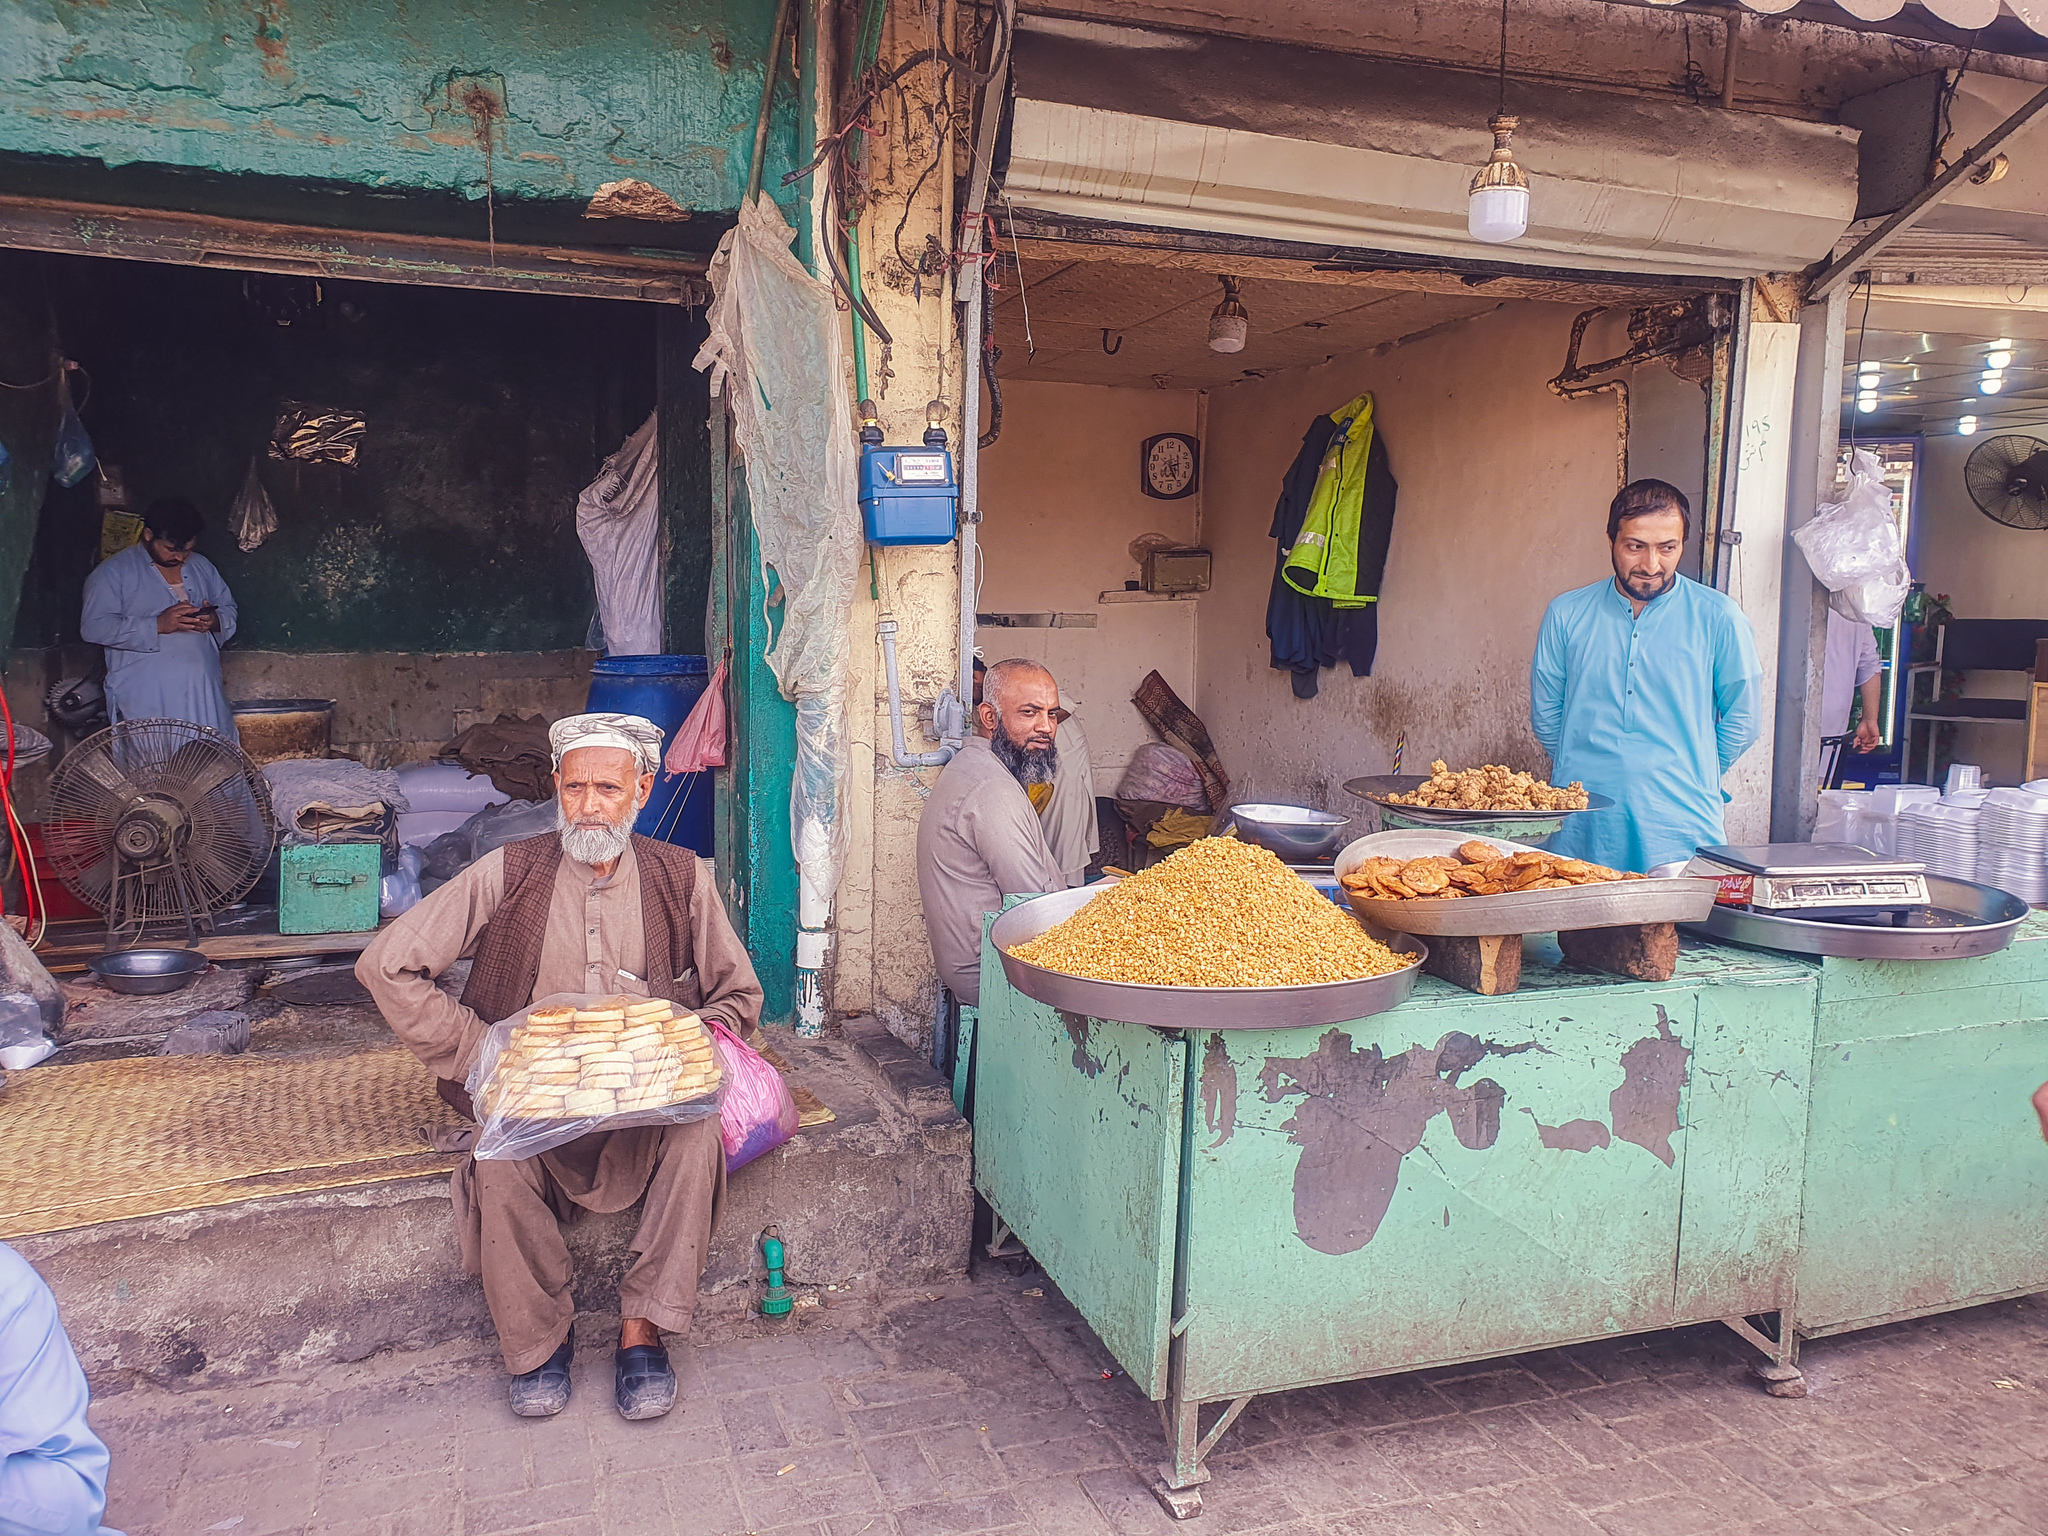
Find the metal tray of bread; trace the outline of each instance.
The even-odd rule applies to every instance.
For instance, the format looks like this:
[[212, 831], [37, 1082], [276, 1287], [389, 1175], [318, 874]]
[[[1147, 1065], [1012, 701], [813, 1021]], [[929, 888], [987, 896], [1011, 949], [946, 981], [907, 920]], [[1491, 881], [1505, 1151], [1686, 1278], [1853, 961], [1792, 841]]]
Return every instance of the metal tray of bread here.
[[1407, 934], [1364, 927], [1398, 952], [1415, 955], [1417, 962], [1392, 973], [1358, 980], [1287, 987], [1189, 987], [1140, 985], [1074, 977], [1014, 958], [1007, 950], [1035, 938], [1082, 908], [1100, 892], [1102, 887], [1086, 887], [1032, 898], [998, 915], [989, 932], [1009, 984], [1029, 998], [1052, 1007], [1085, 1016], [1160, 1027], [1212, 1030], [1305, 1027], [1349, 1022], [1391, 1009], [1411, 996], [1427, 948]]
[[[1680, 876], [1671, 878], [1610, 881], [1572, 887], [1445, 900], [1364, 897], [1345, 891], [1354, 912], [1373, 929], [1432, 936], [1485, 936], [1567, 931], [1654, 923], [1703, 921], [1712, 911], [1718, 882], [1700, 877]], [[1368, 856], [1412, 858], [1453, 854], [1466, 841], [1483, 841], [1505, 853], [1542, 850], [1496, 838], [1473, 838], [1453, 832], [1407, 830], [1373, 834], [1347, 845], [1334, 864], [1339, 881]]]
[[1343, 785], [1347, 792], [1417, 820], [1439, 821], [1446, 825], [1493, 821], [1564, 817], [1611, 808], [1615, 802], [1608, 796], [1588, 792], [1589, 804], [1584, 808], [1543, 810], [1529, 809], [1454, 809], [1397, 804], [1390, 797], [1411, 792], [1427, 781], [1427, 775], [1379, 775], [1349, 779]]

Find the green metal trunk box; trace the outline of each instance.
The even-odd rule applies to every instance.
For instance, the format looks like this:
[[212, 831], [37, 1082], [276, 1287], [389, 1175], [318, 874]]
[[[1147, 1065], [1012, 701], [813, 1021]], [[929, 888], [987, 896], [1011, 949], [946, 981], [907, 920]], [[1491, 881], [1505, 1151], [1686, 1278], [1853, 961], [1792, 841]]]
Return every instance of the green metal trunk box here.
[[287, 844], [281, 852], [279, 931], [286, 934], [317, 934], [366, 931], [378, 926], [382, 848], [379, 842]]

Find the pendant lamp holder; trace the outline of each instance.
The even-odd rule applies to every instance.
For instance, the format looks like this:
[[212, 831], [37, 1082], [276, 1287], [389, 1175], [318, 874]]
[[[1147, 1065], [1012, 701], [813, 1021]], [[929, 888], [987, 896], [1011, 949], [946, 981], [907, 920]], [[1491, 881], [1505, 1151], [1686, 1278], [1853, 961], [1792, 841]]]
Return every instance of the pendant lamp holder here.
[[1220, 275], [1224, 297], [1212, 313], [1208, 331], [1208, 346], [1213, 352], [1234, 353], [1243, 350], [1248, 336], [1248, 313], [1239, 300], [1240, 279], [1231, 275]]
[[1520, 120], [1506, 111], [1506, 77], [1508, 0], [1502, 0], [1498, 107], [1488, 124], [1494, 138], [1494, 150], [1469, 184], [1468, 229], [1474, 240], [1495, 244], [1513, 241], [1526, 232], [1529, 206], [1528, 177], [1515, 160], [1511, 140]]
[[1494, 147], [1487, 162], [1474, 177], [1469, 190], [1475, 195], [1486, 189], [1499, 188], [1515, 188], [1526, 192], [1529, 184], [1526, 174], [1514, 159], [1512, 137], [1519, 125], [1519, 117], [1503, 113], [1497, 113], [1489, 119], [1488, 126], [1494, 137]]

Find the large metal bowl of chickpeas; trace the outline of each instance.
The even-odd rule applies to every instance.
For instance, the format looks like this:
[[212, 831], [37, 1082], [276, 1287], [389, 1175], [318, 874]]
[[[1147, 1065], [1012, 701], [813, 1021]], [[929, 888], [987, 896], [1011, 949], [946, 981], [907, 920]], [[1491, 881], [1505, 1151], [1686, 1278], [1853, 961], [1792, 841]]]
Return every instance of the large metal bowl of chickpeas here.
[[1704, 920], [1713, 908], [1717, 882], [1690, 876], [1653, 879], [1506, 840], [1421, 830], [1378, 833], [1353, 842], [1338, 857], [1335, 868], [1339, 886], [1361, 920], [1387, 931], [1434, 936], [1492, 936]]
[[1302, 1027], [1350, 1022], [1394, 1007], [1411, 995], [1426, 949], [1408, 934], [1377, 932], [1285, 866], [1271, 851], [1228, 836], [1201, 839], [1141, 873], [1117, 881], [1032, 898], [998, 915], [988, 934], [1009, 983], [1019, 992], [1053, 1008], [1090, 1017], [1168, 1028], [1218, 1029]]

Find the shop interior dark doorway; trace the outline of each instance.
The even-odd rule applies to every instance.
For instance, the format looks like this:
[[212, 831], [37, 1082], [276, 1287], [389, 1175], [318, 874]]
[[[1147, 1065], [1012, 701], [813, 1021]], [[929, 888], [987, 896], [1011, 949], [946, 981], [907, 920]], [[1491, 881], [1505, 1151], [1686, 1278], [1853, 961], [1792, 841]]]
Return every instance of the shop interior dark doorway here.
[[[161, 496], [192, 500], [209, 524], [199, 548], [218, 565], [240, 603], [239, 649], [306, 652], [555, 652], [591, 640], [594, 583], [575, 531], [576, 494], [656, 405], [659, 307], [614, 301], [342, 281], [100, 259], [37, 257], [65, 356], [83, 365], [81, 414], [101, 464], [117, 468], [136, 512]], [[16, 647], [49, 647], [77, 640], [81, 588], [102, 550], [101, 478], [95, 473], [70, 490], [49, 486], [14, 639]], [[277, 459], [268, 448], [280, 414], [300, 405], [360, 414], [365, 424], [353, 465]], [[241, 551], [229, 529], [229, 511], [253, 466], [276, 512], [277, 528], [258, 548]], [[708, 549], [681, 557], [708, 563]]]

